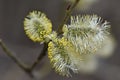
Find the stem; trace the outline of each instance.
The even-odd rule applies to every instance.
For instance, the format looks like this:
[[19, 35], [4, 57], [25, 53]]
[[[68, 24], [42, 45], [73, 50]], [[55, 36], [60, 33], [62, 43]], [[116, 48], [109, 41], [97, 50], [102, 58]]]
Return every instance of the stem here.
[[68, 5], [67, 9], [66, 10], [65, 16], [61, 24], [58, 28], [57, 30], [58, 34], [58, 35], [62, 34], [62, 29], [65, 23], [67, 23], [67, 22], [70, 17], [73, 10], [77, 5], [80, 0], [76, 0], [74, 4], [72, 5]]
[[48, 43], [44, 43], [44, 46], [40, 54], [37, 59], [31, 67], [30, 70], [32, 71], [35, 67], [43, 58], [46, 54], [47, 49], [48, 47]]
[[6, 46], [2, 41], [1, 39], [0, 41], [0, 45], [5, 53], [15, 62], [18, 66], [22, 69], [32, 78], [35, 77], [31, 74], [33, 73], [31, 73], [34, 68], [38, 63], [46, 54], [47, 49], [48, 45], [47, 44], [49, 43], [44, 43], [44, 46], [42, 51], [40, 52], [42, 52], [34, 63], [31, 67], [28, 67], [28, 66], [24, 64], [18, 59], [17, 58]]
[[33, 78], [32, 74], [30, 72], [29, 67], [24, 64], [18, 59], [17, 58], [14, 54], [10, 51], [9, 50], [6, 46], [2, 41], [1, 39], [0, 41], [0, 46], [1, 46], [3, 50], [7, 55], [8, 56], [21, 68], [22, 69], [32, 78]]

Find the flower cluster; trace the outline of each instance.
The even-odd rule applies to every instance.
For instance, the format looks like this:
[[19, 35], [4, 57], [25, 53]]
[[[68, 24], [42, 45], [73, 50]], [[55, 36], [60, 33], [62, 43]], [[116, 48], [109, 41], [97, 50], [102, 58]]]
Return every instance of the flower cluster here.
[[[103, 47], [106, 48], [106, 46], [104, 45], [110, 44], [106, 42], [108, 38], [110, 43], [112, 43], [109, 33], [110, 26], [108, 22], [107, 21], [103, 21], [101, 18], [96, 15], [83, 15], [73, 16], [72, 15], [70, 24], [65, 24], [63, 27], [63, 34], [62, 36], [58, 36], [57, 33], [58, 32], [52, 31], [52, 25], [51, 21], [47, 18], [45, 14], [38, 11], [32, 11], [25, 19], [24, 24], [24, 28], [27, 35], [30, 39], [36, 42], [47, 42], [48, 44], [48, 56], [50, 60], [52, 66], [55, 70], [57, 72], [61, 75], [66, 76], [71, 76], [70, 70], [74, 72], [75, 73], [77, 73], [81, 71], [90, 72], [94, 70], [97, 64], [96, 63], [95, 57], [93, 57], [95, 53], [98, 54]], [[98, 55], [100, 55], [99, 53]]]
[[60, 38], [62, 39], [57, 39], [53, 41], [49, 42], [48, 47], [48, 56], [53, 67], [56, 71], [56, 72], [60, 72], [58, 73], [64, 76], [69, 76], [70, 72], [69, 74], [69, 68], [71, 61], [67, 50], [68, 46], [70, 48], [71, 47], [69, 42], [66, 42], [68, 41], [64, 38]]
[[76, 48], [76, 52], [79, 52], [81, 54], [90, 54], [94, 53], [99, 49], [102, 47], [104, 41], [109, 34], [109, 30], [110, 26], [107, 21], [103, 22], [102, 23], [102, 19], [96, 15], [91, 15], [93, 16], [87, 15], [83, 15], [85, 16], [77, 16], [71, 17], [71, 23], [70, 25], [66, 25], [63, 27], [64, 37], [68, 39], [68, 41], [72, 42], [72, 43], [75, 47]]
[[52, 29], [52, 25], [51, 21], [47, 18], [45, 14], [39, 11], [32, 11], [34, 12], [30, 12], [28, 16], [25, 18], [24, 23], [24, 29], [26, 33], [30, 39], [36, 42], [44, 42], [45, 39], [47, 35], [51, 34]]

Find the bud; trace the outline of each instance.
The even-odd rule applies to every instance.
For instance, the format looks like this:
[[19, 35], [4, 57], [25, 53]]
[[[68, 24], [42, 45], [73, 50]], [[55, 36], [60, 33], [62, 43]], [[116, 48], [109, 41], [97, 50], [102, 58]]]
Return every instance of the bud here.
[[45, 37], [49, 35], [51, 33], [52, 29], [52, 25], [51, 21], [47, 18], [45, 14], [39, 11], [32, 11], [34, 12], [30, 12], [28, 16], [25, 18], [24, 23], [24, 29], [28, 37], [35, 42], [44, 42], [45, 41]]

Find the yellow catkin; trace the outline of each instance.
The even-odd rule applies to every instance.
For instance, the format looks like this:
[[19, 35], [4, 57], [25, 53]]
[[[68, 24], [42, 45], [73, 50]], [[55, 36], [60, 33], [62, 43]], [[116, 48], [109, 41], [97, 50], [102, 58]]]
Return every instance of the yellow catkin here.
[[71, 70], [76, 73], [79, 71], [79, 63], [84, 60], [83, 56], [76, 52], [75, 47], [70, 43], [72, 42], [69, 42], [66, 38], [62, 37], [63, 38], [57, 38], [57, 39], [50, 42], [49, 41], [48, 48], [48, 56], [50, 60], [52, 66], [55, 70], [57, 72], [61, 75], [66, 76], [71, 76], [70, 72], [68, 71]]
[[45, 14], [39, 11], [32, 11], [34, 12], [30, 12], [28, 16], [25, 18], [24, 23], [24, 29], [27, 35], [32, 41], [37, 42], [44, 42], [47, 35], [51, 34], [52, 30], [52, 25], [51, 21], [47, 18]]

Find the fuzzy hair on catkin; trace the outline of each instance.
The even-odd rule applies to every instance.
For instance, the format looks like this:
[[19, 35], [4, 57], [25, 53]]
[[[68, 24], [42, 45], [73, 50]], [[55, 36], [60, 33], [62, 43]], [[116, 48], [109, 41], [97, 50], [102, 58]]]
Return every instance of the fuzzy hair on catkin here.
[[99, 18], [97, 15], [86, 15], [80, 16], [81, 15], [77, 16], [72, 16], [71, 19], [71, 23], [69, 25], [65, 25], [63, 28], [63, 32], [64, 32], [63, 36], [69, 40], [67, 41], [69, 41], [75, 46], [76, 52], [77, 52], [84, 55], [85, 54], [92, 54], [96, 52], [98, 50], [104, 45], [103, 43], [109, 34], [109, 32], [110, 26], [108, 22], [106, 21], [103, 22], [103, 21], [100, 16]]
[[[103, 21], [101, 18], [96, 15], [85, 15], [81, 16], [80, 15], [76, 16], [72, 16], [71, 18], [71, 21], [69, 25], [65, 25], [63, 28], [63, 36], [62, 38], [58, 37], [55, 38], [50, 41], [48, 45], [48, 56], [50, 60], [52, 66], [55, 70], [57, 72], [61, 75], [66, 76], [71, 76], [70, 70], [74, 72], [75, 73], [77, 73], [84, 70], [88, 70], [90, 71], [94, 70], [93, 68], [95, 68], [96, 64], [96, 62], [93, 62], [92, 56], [105, 45], [104, 42], [106, 40], [110, 33], [109, 32], [110, 25], [109, 24], [107, 21]], [[85, 67], [86, 65], [90, 65], [91, 67], [91, 68]], [[89, 64], [94, 64], [93, 66]]]
[[26, 33], [26, 34], [32, 41], [37, 42], [44, 42], [47, 35], [48, 37], [49, 33], [50, 35], [52, 31], [52, 25], [51, 21], [47, 18], [45, 14], [39, 11], [33, 11], [31, 12], [30, 12], [28, 16], [25, 18], [24, 23], [24, 29]]

